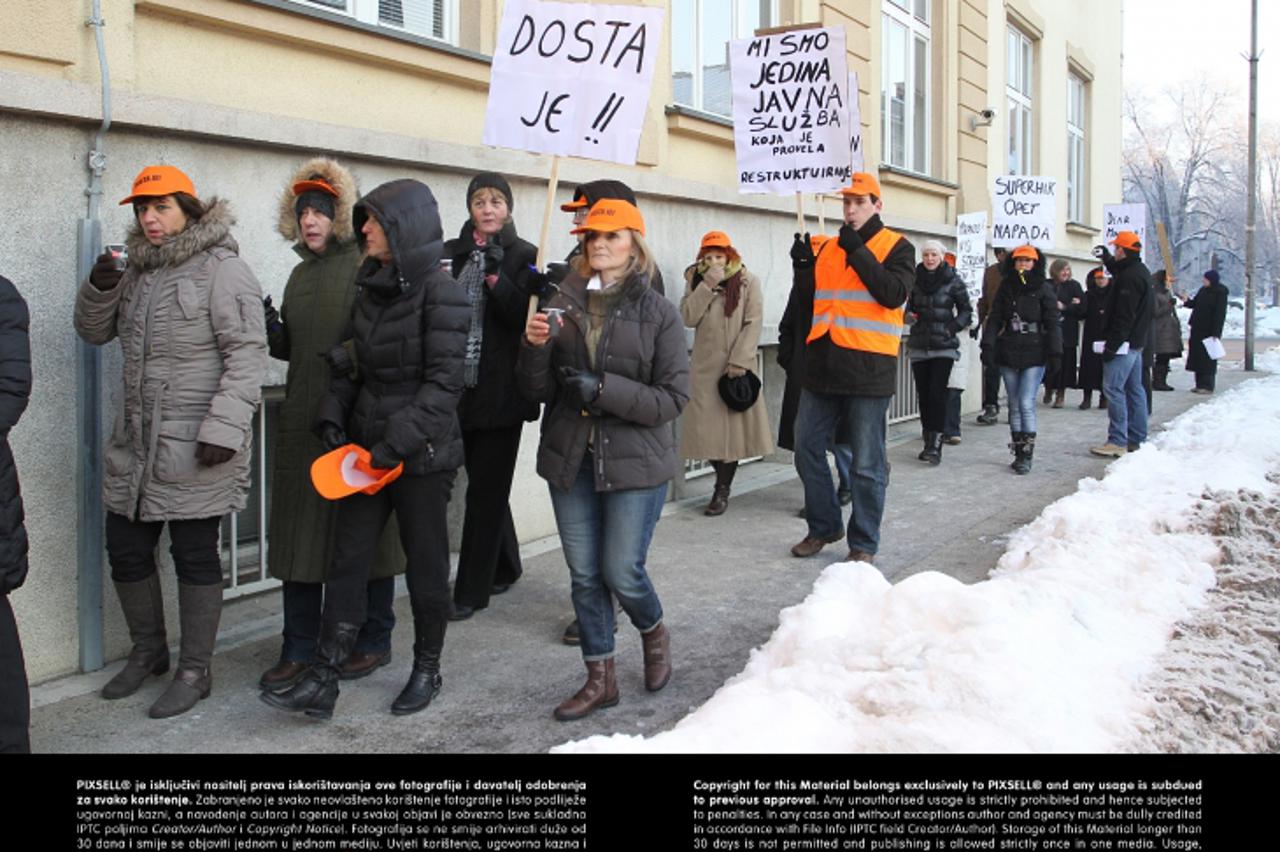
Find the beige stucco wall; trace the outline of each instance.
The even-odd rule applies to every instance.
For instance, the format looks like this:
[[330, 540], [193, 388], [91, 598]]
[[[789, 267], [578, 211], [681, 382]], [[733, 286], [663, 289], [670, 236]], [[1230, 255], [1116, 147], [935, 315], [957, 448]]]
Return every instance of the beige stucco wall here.
[[[439, 197], [447, 233], [461, 225], [465, 182], [478, 170], [508, 174], [516, 196], [516, 219], [523, 236], [538, 243], [550, 159], [480, 144], [489, 66], [501, 4], [496, 0], [466, 0], [460, 48], [443, 49], [246, 0], [102, 0], [113, 100], [102, 221], [106, 239], [119, 239], [129, 212], [115, 205], [142, 164], [164, 160], [188, 169], [201, 193], [230, 198], [238, 215], [237, 239], [266, 291], [279, 297], [295, 256], [273, 231], [276, 195], [297, 161], [323, 151], [347, 161], [366, 190], [390, 178], [412, 176], [428, 182]], [[0, 271], [19, 285], [32, 306], [36, 388], [31, 407], [11, 438], [21, 467], [32, 545], [32, 571], [27, 586], [12, 598], [24, 633], [29, 672], [36, 682], [77, 669], [75, 516], [76, 398], [71, 317], [75, 285], [75, 228], [85, 211], [86, 157], [101, 116], [100, 73], [87, 0], [7, 0], [3, 17], [20, 16], [23, 27], [0, 26], [0, 217], [12, 226], [0, 231]], [[671, 93], [668, 39], [661, 49], [637, 167], [570, 159], [560, 162], [557, 203], [567, 199], [575, 183], [598, 178], [623, 179], [637, 190], [672, 300], [683, 294], [681, 272], [707, 229], [728, 230], [765, 286], [767, 344], [785, 305], [791, 274], [786, 252], [796, 227], [794, 198], [738, 194], [731, 128], [726, 123], [667, 111]], [[999, 0], [935, 0], [939, 33], [935, 66], [934, 173], [927, 179], [883, 171], [886, 221], [916, 239], [954, 234], [954, 214], [988, 206], [987, 175], [1002, 163], [1003, 126], [970, 130], [967, 116], [988, 105], [1003, 107], [1003, 3]], [[1090, 99], [1090, 214], [1119, 194], [1118, 146], [1101, 143], [1119, 137], [1119, 12], [1101, 0], [1086, 0], [1082, 14], [1036, 0], [1045, 22], [1038, 107], [1043, 129], [1064, 106], [1067, 52], [1096, 71]], [[871, 0], [779, 0], [780, 20], [846, 26], [851, 63], [859, 70], [867, 163], [878, 163], [880, 4]], [[544, 484], [532, 471], [538, 428], [528, 426], [513, 495], [518, 533], [528, 541], [555, 531]], [[124, 653], [126, 639], [109, 584], [105, 607], [108, 659]], [[572, 247], [567, 215], [553, 212], [546, 257], [561, 257]], [[1041, 163], [1065, 161], [1064, 132], [1039, 133]], [[113, 346], [104, 359], [105, 405], [110, 413], [120, 365]], [[839, 200], [822, 203], [828, 233], [840, 222]], [[817, 231], [818, 203], [809, 196], [806, 227]], [[1075, 234], [1064, 237], [1083, 252], [1092, 239]], [[462, 501], [453, 501], [455, 528]]]

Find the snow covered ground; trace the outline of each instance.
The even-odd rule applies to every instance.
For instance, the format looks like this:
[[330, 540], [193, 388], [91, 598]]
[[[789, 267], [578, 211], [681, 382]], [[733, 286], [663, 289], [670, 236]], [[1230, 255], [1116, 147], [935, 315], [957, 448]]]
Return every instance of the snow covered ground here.
[[934, 571], [891, 585], [871, 565], [837, 562], [823, 571], [807, 600], [780, 613], [780, 627], [737, 676], [669, 731], [651, 737], [597, 736], [559, 746], [555, 752], [1060, 752], [1275, 750], [1280, 744], [1280, 662], [1275, 633], [1280, 604], [1277, 522], [1280, 506], [1280, 374], [1280, 350], [1261, 355], [1258, 366], [1274, 374], [1246, 383], [1189, 410], [1139, 451], [1111, 464], [1103, 480], [1083, 479], [1077, 492], [1046, 507], [1038, 519], [1017, 531], [989, 580], [968, 586]]

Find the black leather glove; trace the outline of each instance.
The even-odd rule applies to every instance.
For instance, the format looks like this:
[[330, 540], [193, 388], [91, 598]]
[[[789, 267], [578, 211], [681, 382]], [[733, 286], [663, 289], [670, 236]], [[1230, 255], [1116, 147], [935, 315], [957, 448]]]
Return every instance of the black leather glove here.
[[90, 272], [89, 281], [95, 288], [101, 291], [107, 291], [115, 288], [123, 276], [123, 271], [115, 267], [115, 261], [110, 253], [104, 252], [96, 260]]
[[979, 336], [979, 326], [975, 324], [969, 327], [969, 335], [971, 339], [977, 340]]
[[814, 266], [816, 258], [812, 248], [810, 233], [802, 234], [796, 232], [790, 252], [793, 268], [797, 270], [810, 268]]
[[486, 275], [495, 275], [499, 273], [500, 267], [505, 255], [504, 249], [495, 241], [487, 244], [483, 251], [483, 270]]
[[850, 257], [855, 251], [863, 246], [864, 242], [852, 225], [846, 223], [841, 226], [838, 236], [838, 244], [844, 251]]
[[346, 433], [340, 426], [329, 422], [324, 422], [320, 428], [320, 438], [326, 450], [331, 451], [343, 446], [349, 443]]
[[552, 285], [547, 274], [540, 271], [531, 263], [525, 278], [525, 287], [528, 295], [543, 298], [548, 298], [553, 291]]
[[573, 406], [592, 411], [592, 405], [598, 397], [601, 389], [601, 379], [596, 374], [563, 366], [560, 370], [562, 381], [565, 387], [567, 401]]
[[371, 452], [370, 466], [376, 469], [387, 470], [394, 468], [403, 460], [396, 451], [384, 440], [375, 445]]
[[320, 354], [330, 368], [333, 375], [343, 375], [354, 378], [355, 374], [355, 365], [346, 346], [340, 344], [325, 352]]
[[558, 285], [564, 281], [570, 270], [570, 263], [562, 261], [552, 261], [547, 263], [546, 274], [547, 281], [553, 285]]
[[284, 327], [279, 312], [272, 304], [272, 297], [269, 295], [263, 298], [264, 317], [265, 327], [268, 334], [277, 333]]
[[225, 463], [231, 460], [235, 453], [233, 449], [203, 442], [197, 442], [196, 453], [196, 459], [201, 466], [209, 467]]
[[1104, 265], [1109, 264], [1114, 260], [1112, 253], [1107, 248], [1105, 245], [1096, 245], [1092, 251], [1094, 257], [1102, 261]]

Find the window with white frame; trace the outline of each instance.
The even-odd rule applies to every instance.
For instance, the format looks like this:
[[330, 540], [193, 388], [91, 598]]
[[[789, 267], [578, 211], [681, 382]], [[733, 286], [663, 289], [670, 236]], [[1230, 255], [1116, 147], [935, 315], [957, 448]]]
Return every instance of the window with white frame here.
[[1085, 222], [1087, 176], [1086, 167], [1086, 82], [1074, 73], [1067, 73], [1067, 193], [1068, 221]]
[[1030, 174], [1033, 168], [1032, 157], [1032, 109], [1034, 45], [1031, 39], [1015, 27], [1009, 26], [1007, 30], [1006, 89], [1008, 110], [1008, 152], [1007, 170], [1008, 174]]
[[346, 14], [361, 22], [378, 25], [415, 35], [456, 44], [458, 0], [293, 0], [303, 5], [315, 6]]
[[732, 88], [728, 53], [730, 40], [750, 36], [757, 29], [774, 25], [777, 19], [776, 0], [672, 0], [671, 9], [673, 101], [705, 112], [728, 117], [732, 115]]
[[882, 37], [883, 57], [881, 102], [882, 160], [888, 164], [921, 173], [929, 173], [930, 159], [931, 0], [883, 0]]

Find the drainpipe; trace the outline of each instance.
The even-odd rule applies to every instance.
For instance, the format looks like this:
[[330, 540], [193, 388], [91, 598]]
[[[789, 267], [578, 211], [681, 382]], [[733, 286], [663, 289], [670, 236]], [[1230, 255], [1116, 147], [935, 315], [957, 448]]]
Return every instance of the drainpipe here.
[[[79, 638], [79, 664], [82, 671], [98, 670], [104, 666], [103, 617], [103, 523], [101, 449], [102, 443], [101, 350], [77, 337], [76, 347], [77, 420], [77, 603]], [[86, 217], [79, 222], [77, 238], [77, 266], [76, 289], [87, 277], [94, 260], [101, 252], [101, 224], [99, 220], [99, 206], [102, 194], [102, 176], [106, 167], [105, 137], [111, 123], [111, 104], [108, 62], [105, 51], [100, 0], [92, 0], [92, 15], [84, 24], [94, 29], [102, 82], [102, 121], [87, 159], [89, 182], [85, 192], [88, 200]]]

